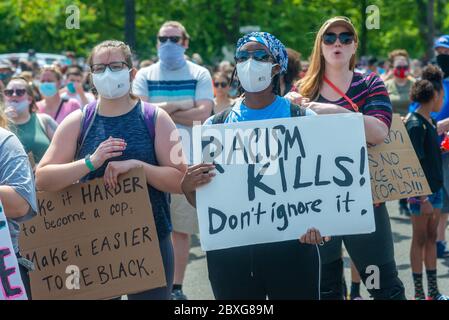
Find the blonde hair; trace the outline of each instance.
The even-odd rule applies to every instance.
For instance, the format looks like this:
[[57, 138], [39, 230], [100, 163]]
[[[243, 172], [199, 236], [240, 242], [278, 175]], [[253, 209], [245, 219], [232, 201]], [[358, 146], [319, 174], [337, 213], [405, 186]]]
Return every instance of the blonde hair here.
[[4, 111], [5, 107], [3, 101], [0, 100], [0, 128], [8, 129], [9, 125], [9, 122], [6, 116]]
[[[298, 81], [297, 85], [300, 89], [301, 95], [312, 100], [318, 98], [325, 72], [325, 62], [321, 47], [322, 39], [326, 31], [333, 25], [337, 23], [343, 23], [354, 35], [354, 43], [358, 44], [358, 36], [356, 31], [349, 18], [340, 16], [336, 16], [328, 20], [322, 25], [317, 34], [312, 53], [308, 70], [304, 78]], [[356, 58], [354, 54], [350, 60], [349, 70], [353, 70], [355, 68]]]
[[55, 75], [56, 79], [58, 82], [62, 80], [63, 77], [61, 72], [59, 68], [55, 66], [44, 66], [41, 70], [41, 75], [46, 72], [51, 72]]
[[172, 27], [181, 30], [184, 41], [186, 39], [190, 39], [190, 37], [185, 28], [180, 22], [176, 21], [167, 21], [163, 23], [163, 24], [160, 28], [158, 34], [158, 36], [160, 32], [163, 28], [168, 27]]

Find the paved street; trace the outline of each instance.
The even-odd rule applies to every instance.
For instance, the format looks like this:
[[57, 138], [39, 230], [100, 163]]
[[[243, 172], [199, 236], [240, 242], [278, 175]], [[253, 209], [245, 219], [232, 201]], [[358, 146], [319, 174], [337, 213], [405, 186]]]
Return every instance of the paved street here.
[[[396, 202], [388, 204], [395, 243], [395, 255], [400, 277], [406, 288], [406, 295], [408, 299], [413, 298], [414, 292], [409, 260], [409, 251], [412, 232], [411, 223], [408, 218], [399, 215]], [[186, 277], [184, 285], [184, 291], [190, 300], [214, 299], [207, 274], [207, 268], [205, 254], [201, 249], [198, 237], [194, 236], [192, 240], [192, 248], [190, 254], [190, 262], [186, 273]], [[442, 293], [449, 294], [449, 259], [443, 260], [439, 259], [438, 264], [438, 270], [439, 288]], [[345, 259], [345, 275], [348, 285], [350, 285], [350, 267], [347, 259]], [[363, 297], [367, 298], [368, 294], [362, 284], [361, 289]], [[427, 288], [425, 281], [423, 286]], [[449, 231], [446, 235], [449, 236]]]

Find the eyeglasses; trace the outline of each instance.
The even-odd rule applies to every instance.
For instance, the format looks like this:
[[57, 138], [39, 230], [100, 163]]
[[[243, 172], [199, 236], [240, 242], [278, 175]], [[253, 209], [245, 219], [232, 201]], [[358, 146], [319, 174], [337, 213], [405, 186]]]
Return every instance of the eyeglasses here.
[[168, 41], [166, 40], [171, 40], [169, 41], [173, 43], [177, 43], [181, 40], [181, 36], [159, 36], [158, 39], [160, 43], [164, 43]]
[[26, 91], [26, 89], [5, 89], [3, 92], [6, 97], [12, 97], [14, 94], [15, 91], [16, 96], [21, 97], [25, 95]]
[[228, 85], [228, 83], [226, 82], [214, 82], [214, 86], [217, 88], [221, 87], [222, 88], [226, 88]]
[[259, 50], [251, 51], [244, 50], [240, 51], [237, 51], [235, 57], [234, 57], [236, 62], [238, 63], [243, 62], [247, 60], [251, 57], [256, 61], [267, 62], [271, 61], [271, 55], [264, 50]]
[[400, 70], [408, 70], [409, 68], [409, 66], [396, 66], [393, 68]]
[[323, 40], [324, 44], [329, 45], [333, 44], [337, 41], [337, 37], [339, 39], [340, 43], [344, 45], [348, 45], [352, 43], [354, 40], [354, 34], [350, 32], [343, 32], [337, 35], [336, 33], [331, 33], [331, 32], [323, 35]]
[[129, 65], [125, 62], [112, 62], [108, 64], [95, 64], [90, 67], [93, 74], [100, 74], [104, 72], [105, 72], [107, 66], [112, 72], [117, 72], [122, 71], [125, 67], [129, 68]]

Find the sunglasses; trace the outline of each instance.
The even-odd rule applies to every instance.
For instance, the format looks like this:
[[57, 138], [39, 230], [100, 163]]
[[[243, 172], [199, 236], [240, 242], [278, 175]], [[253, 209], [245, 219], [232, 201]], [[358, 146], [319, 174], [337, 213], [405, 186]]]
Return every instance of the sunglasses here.
[[214, 86], [217, 88], [221, 87], [222, 88], [226, 88], [228, 85], [228, 83], [226, 82], [214, 82]]
[[403, 70], [408, 70], [409, 68], [409, 66], [397, 66], [393, 68], [396, 68], [394, 69]]
[[26, 91], [26, 89], [5, 89], [3, 92], [6, 97], [12, 97], [14, 94], [15, 91], [16, 95], [16, 96], [21, 97], [25, 95]]
[[91, 66], [91, 69], [92, 73], [96, 74], [100, 74], [104, 72], [105, 72], [106, 68], [108, 68], [113, 72], [117, 72], [122, 71], [125, 67], [128, 68], [129, 68], [128, 64], [125, 62], [112, 62], [108, 64], [95, 64]]
[[354, 40], [354, 34], [350, 32], [343, 32], [337, 35], [338, 34], [330, 32], [323, 35], [323, 40], [324, 44], [329, 45], [333, 45], [339, 38], [340, 43], [344, 45], [348, 45], [352, 43]]
[[235, 61], [238, 63], [243, 62], [247, 60], [251, 57], [256, 61], [267, 62], [271, 61], [271, 55], [266, 52], [265, 50], [261, 50], [249, 51], [244, 50], [242, 51], [238, 51], [235, 56]]
[[159, 36], [158, 39], [160, 43], [164, 43], [168, 41], [169, 40], [173, 43], [177, 43], [181, 40], [181, 36]]

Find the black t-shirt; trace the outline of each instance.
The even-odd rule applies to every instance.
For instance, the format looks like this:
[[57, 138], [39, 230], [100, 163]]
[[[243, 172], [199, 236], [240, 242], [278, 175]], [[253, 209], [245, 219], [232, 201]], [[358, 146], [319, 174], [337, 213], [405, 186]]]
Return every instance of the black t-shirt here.
[[433, 193], [437, 192], [443, 185], [443, 177], [441, 153], [438, 134], [436, 128], [436, 123], [433, 118], [431, 123], [419, 113], [414, 112], [408, 115], [406, 125], [407, 130], [416, 153], [424, 172], [430, 187]]

